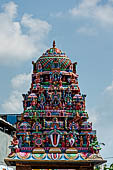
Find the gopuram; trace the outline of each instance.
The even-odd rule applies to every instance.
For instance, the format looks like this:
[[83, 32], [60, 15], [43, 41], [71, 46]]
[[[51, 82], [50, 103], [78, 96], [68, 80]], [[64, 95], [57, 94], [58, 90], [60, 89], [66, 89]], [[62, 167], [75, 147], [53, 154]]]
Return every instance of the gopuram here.
[[5, 160], [7, 165], [16, 166], [17, 170], [47, 169], [86, 169], [93, 169], [95, 165], [99, 165], [105, 162], [99, 154], [100, 146], [96, 136], [96, 131], [92, 129], [92, 123], [88, 122], [88, 114], [85, 109], [85, 99], [86, 95], [80, 93], [80, 89], [78, 85], [78, 76], [76, 72], [76, 68], [77, 62], [73, 63], [71, 61], [60, 49], [56, 48], [55, 41], [53, 41], [53, 47], [47, 50], [36, 62], [32, 62], [33, 66], [33, 70], [31, 87], [27, 94], [23, 94], [23, 104], [24, 110], [21, 116], [21, 120], [17, 122], [16, 127], [16, 132], [11, 143], [11, 152]]

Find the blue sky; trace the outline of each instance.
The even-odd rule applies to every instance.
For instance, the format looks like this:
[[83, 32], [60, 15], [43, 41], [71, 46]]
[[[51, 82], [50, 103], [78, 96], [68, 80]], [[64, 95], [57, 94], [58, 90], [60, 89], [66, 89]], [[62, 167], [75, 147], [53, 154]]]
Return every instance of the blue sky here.
[[78, 61], [77, 72], [79, 75], [79, 84], [81, 89], [81, 93], [87, 94], [86, 102], [87, 106], [87, 109], [90, 119], [93, 123], [93, 127], [97, 130], [97, 134], [100, 142], [104, 142], [106, 144], [101, 153], [104, 158], [111, 156], [113, 156], [113, 147], [112, 143], [113, 139], [113, 71], [113, 0], [73, 0], [69, 1], [64, 0], [60, 1], [60, 0], [55, 1], [51, 0], [46, 1], [42, 0], [16, 0], [12, 1], [8, 0], [0, 0], [0, 75], [1, 79], [0, 84], [0, 113], [22, 113], [22, 99], [21, 94], [27, 92], [30, 86], [32, 66], [32, 60], [36, 60], [46, 49], [52, 46], [52, 42], [55, 38], [57, 47], [59, 48], [67, 54], [73, 62]]

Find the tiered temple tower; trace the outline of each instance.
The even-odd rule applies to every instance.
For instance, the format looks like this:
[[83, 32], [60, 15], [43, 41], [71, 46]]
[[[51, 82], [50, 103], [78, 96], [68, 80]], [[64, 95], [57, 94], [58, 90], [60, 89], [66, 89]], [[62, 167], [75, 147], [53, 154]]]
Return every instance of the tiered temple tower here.
[[78, 76], [76, 72], [76, 68], [77, 62], [73, 63], [71, 61], [62, 51], [55, 47], [55, 41], [53, 41], [53, 47], [47, 50], [36, 62], [32, 62], [33, 66], [33, 70], [31, 87], [27, 94], [23, 94], [23, 103], [24, 111], [21, 115], [21, 120], [17, 124], [17, 130], [11, 145], [11, 152], [6, 160], [7, 163], [13, 165], [19, 161], [23, 161], [23, 165], [26, 161], [28, 164], [33, 161], [38, 162], [42, 162], [43, 166], [46, 161], [46, 166], [49, 161], [58, 162], [68, 162], [68, 166], [70, 161], [75, 163], [75, 164], [79, 162], [78, 167], [81, 162], [87, 163], [88, 162], [95, 164], [95, 160], [98, 164], [98, 161], [102, 163], [102, 158], [99, 154], [100, 146], [97, 140], [96, 131], [92, 129], [92, 123], [88, 122], [88, 114], [85, 109], [85, 99], [86, 95], [80, 93], [80, 89], [78, 83]]

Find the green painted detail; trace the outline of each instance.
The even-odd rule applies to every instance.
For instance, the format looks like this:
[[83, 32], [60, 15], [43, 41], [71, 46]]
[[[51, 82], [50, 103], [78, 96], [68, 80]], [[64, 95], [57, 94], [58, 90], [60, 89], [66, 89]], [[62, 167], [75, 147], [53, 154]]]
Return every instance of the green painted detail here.
[[74, 157], [78, 154], [68, 154], [68, 157]]

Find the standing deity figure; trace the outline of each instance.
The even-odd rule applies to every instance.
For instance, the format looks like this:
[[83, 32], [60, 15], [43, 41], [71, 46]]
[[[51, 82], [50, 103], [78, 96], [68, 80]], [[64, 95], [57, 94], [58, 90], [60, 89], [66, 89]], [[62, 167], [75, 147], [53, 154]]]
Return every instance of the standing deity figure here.
[[31, 105], [34, 110], [36, 107], [36, 103], [37, 105], [36, 100], [32, 100]]
[[89, 147], [90, 143], [90, 135], [87, 135], [86, 139], [87, 141], [87, 147]]
[[30, 133], [28, 132], [26, 132], [26, 138], [25, 136], [26, 140], [25, 142], [28, 143], [29, 147], [30, 145], [30, 135], [29, 137]]
[[13, 152], [18, 152], [18, 143], [19, 143], [16, 136], [13, 136], [13, 141], [11, 143], [12, 147], [11, 145], [12, 151]]
[[59, 83], [60, 88], [62, 85], [62, 80], [60, 78]]
[[46, 147], [49, 147], [49, 137], [47, 135], [44, 142]]
[[62, 147], [65, 147], [65, 138], [63, 134], [62, 139]]
[[84, 146], [83, 145], [83, 138], [84, 137], [80, 136], [80, 147]]
[[69, 135], [67, 135], [66, 140], [66, 146], [69, 147]]

